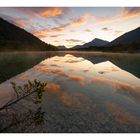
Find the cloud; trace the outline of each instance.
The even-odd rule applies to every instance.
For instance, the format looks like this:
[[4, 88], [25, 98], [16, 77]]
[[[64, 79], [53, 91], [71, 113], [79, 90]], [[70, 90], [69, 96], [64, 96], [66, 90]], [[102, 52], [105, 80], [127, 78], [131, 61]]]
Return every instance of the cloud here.
[[36, 36], [42, 38], [46, 37], [47, 33], [54, 32], [60, 32], [64, 30], [64, 27], [62, 26], [57, 26], [59, 27], [48, 28], [35, 31], [31, 32]]
[[101, 30], [106, 31], [108, 31], [113, 30], [107, 27], [103, 27]]
[[123, 8], [121, 15], [121, 16], [126, 18], [131, 17], [137, 16], [140, 15], [140, 8], [138, 7], [126, 7], [128, 8]]
[[90, 29], [86, 29], [83, 31], [88, 32], [92, 32]]
[[80, 43], [86, 43], [84, 41], [76, 39], [67, 39], [66, 41], [70, 43], [75, 43], [73, 42]]
[[30, 21], [31, 20], [23, 19], [16, 19], [12, 22], [14, 22], [14, 24], [20, 27], [23, 27], [27, 25]]
[[76, 32], [76, 30], [70, 30], [70, 32]]
[[119, 30], [115, 30], [114, 33], [114, 35], [117, 35], [123, 32], [124, 31]]
[[92, 15], [93, 19], [95, 19], [97, 23], [108, 22], [112, 22], [118, 20], [117, 18], [111, 17], [99, 17], [93, 16]]
[[53, 17], [58, 16], [62, 14], [64, 9], [59, 7], [20, 7], [16, 8], [13, 8], [19, 11], [19, 12], [23, 12], [22, 13], [27, 15], [31, 17], [41, 16], [42, 17]]
[[60, 43], [62, 41], [55, 40], [52, 42]]
[[115, 30], [107, 27], [104, 27], [100, 29], [103, 31], [112, 31], [112, 32], [115, 36], [118, 35], [124, 31], [119, 30]]
[[90, 16], [88, 17], [93, 19], [98, 23], [102, 23], [106, 22], [104, 23], [108, 22], [106, 23], [113, 22], [129, 18], [133, 17], [138, 16], [140, 15], [140, 8], [138, 7], [126, 7], [122, 8], [118, 14], [110, 17], [98, 17], [94, 15], [89, 14], [88, 16]]
[[50, 35], [50, 37], [55, 38], [56, 38], [63, 35], [64, 34], [57, 34], [55, 35]]
[[64, 24], [62, 24], [56, 27], [51, 28], [47, 28], [35, 31], [32, 32], [34, 35], [42, 38], [42, 37], [46, 37], [46, 34], [50, 32], [60, 32], [64, 31], [65, 28], [72, 26], [77, 26], [85, 24], [87, 21], [87, 16], [83, 15], [82, 16], [78, 17], [80, 18], [74, 19]]
[[87, 16], [85, 15], [80, 16], [78, 19], [75, 19], [68, 23], [69, 26], [73, 26], [82, 25], [86, 23], [87, 21]]
[[0, 14], [0, 18], [1, 17], [6, 20], [15, 25], [20, 26], [18, 27], [23, 27], [27, 24], [30, 23], [30, 19], [23, 18], [19, 17], [21, 18], [14, 17], [7, 15]]
[[39, 13], [41, 16], [46, 17], [52, 17], [60, 15], [64, 12], [63, 11], [61, 8], [48, 8], [44, 10]]

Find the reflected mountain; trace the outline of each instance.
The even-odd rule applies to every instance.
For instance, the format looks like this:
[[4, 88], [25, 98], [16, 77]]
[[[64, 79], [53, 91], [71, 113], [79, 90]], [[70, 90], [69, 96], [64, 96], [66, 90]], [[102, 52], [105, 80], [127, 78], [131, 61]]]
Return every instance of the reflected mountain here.
[[60, 52], [62, 53], [57, 55], [62, 56], [66, 54], [64, 53], [69, 53], [77, 57], [81, 57], [82, 56], [83, 58], [88, 60], [94, 64], [103, 62], [108, 61], [109, 61], [116, 65], [122, 69], [127, 71], [140, 78], [140, 55], [138, 54], [134, 54], [122, 53], [124, 54], [118, 53], [107, 53], [103, 52], [105, 53], [97, 52], [80, 52], [74, 51], [76, 52]]
[[[83, 57], [77, 57], [71, 54], [67, 54], [63, 56], [58, 55], [46, 59], [37, 65], [23, 73], [20, 74], [8, 80], [0, 85], [0, 106], [15, 98], [13, 93], [11, 90], [10, 81], [14, 81], [20, 84], [24, 84], [29, 80], [37, 79], [48, 83], [45, 89], [45, 93], [42, 102], [42, 107], [45, 114], [44, 118], [47, 124], [42, 124], [42, 126], [37, 126], [33, 129], [31, 124], [26, 132], [139, 132], [140, 130], [140, 90], [140, 79], [128, 72], [123, 70], [119, 67], [110, 61], [106, 61], [98, 63], [94, 63]], [[32, 97], [28, 97], [17, 103], [17, 104], [9, 107], [17, 111], [14, 113], [23, 113], [33, 109], [33, 111], [35, 107], [32, 103]], [[9, 133], [14, 131], [19, 132], [21, 131], [21, 125], [6, 129]], [[23, 120], [22, 126], [27, 125]]]

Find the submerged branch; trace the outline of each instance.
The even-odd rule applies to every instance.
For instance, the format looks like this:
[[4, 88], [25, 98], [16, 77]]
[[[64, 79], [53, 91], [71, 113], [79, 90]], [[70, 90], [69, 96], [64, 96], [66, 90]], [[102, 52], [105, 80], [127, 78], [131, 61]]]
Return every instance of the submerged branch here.
[[11, 82], [13, 88], [16, 94], [16, 98], [17, 97], [15, 100], [11, 101], [10, 101], [2, 107], [1, 106], [0, 111], [7, 108], [7, 107], [12, 105], [16, 103], [26, 97], [34, 93], [37, 93], [37, 97], [35, 102], [38, 103], [40, 103], [40, 101], [42, 97], [44, 91], [45, 91], [44, 89], [47, 84], [48, 83], [45, 83], [38, 81], [36, 79], [32, 82], [29, 80], [27, 84], [25, 84], [22, 86], [17, 86], [17, 84], [13, 82]]

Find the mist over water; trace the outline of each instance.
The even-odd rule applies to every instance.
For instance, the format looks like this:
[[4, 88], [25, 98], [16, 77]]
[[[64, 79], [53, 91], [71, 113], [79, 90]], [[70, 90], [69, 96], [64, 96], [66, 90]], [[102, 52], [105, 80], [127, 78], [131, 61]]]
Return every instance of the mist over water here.
[[73, 54], [73, 55], [78, 57], [82, 57], [85, 59], [86, 59], [95, 64], [98, 63], [106, 61], [109, 61], [113, 63], [124, 70], [125, 70], [140, 78], [140, 55], [138, 54], [123, 54], [105, 53], [91, 52], [93, 53], [85, 52], [78, 52], [74, 51], [76, 52], [50, 52], [46, 53], [38, 52], [15, 52], [9, 53], [11, 52], [5, 53], [7, 52], [2, 53], [1, 51], [0, 56], [0, 82], [2, 82], [10, 78], [15, 75], [25, 71], [33, 66], [37, 64], [43, 60], [49, 57], [55, 56], [55, 55], [59, 56], [63, 56], [68, 53]]

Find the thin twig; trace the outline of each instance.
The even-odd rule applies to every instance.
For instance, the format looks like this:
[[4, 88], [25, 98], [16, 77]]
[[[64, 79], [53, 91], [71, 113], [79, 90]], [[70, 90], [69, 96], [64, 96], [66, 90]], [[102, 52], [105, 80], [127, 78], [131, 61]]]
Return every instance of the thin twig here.
[[22, 99], [36, 92], [38, 90], [35, 90], [21, 97], [16, 99], [11, 102], [8, 102], [7, 104], [0, 108], [0, 111], [6, 108], [11, 105], [16, 103]]

